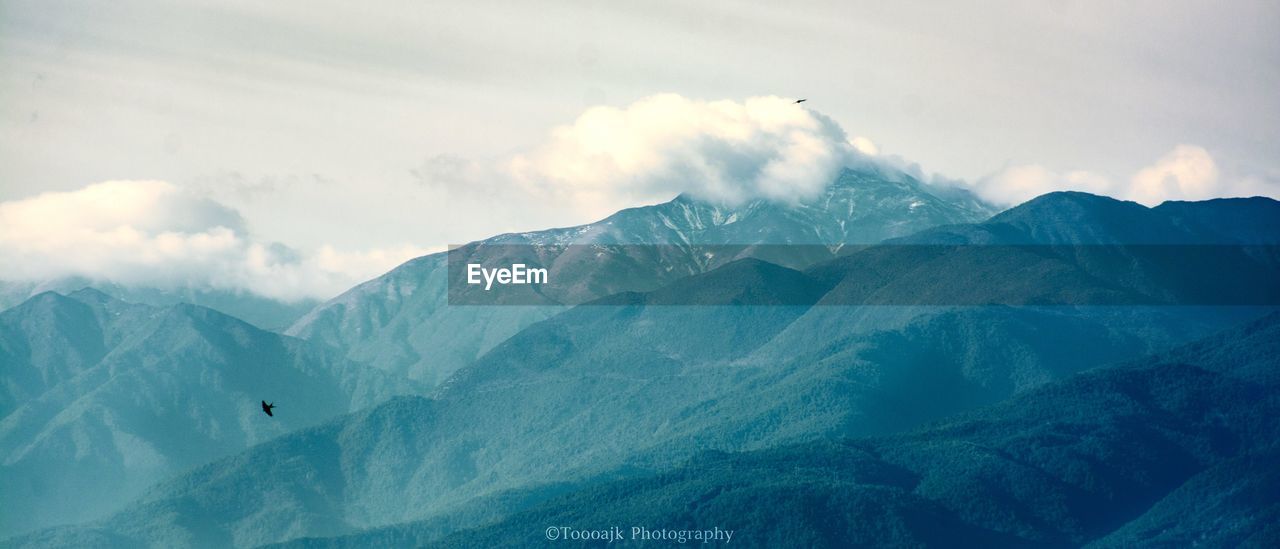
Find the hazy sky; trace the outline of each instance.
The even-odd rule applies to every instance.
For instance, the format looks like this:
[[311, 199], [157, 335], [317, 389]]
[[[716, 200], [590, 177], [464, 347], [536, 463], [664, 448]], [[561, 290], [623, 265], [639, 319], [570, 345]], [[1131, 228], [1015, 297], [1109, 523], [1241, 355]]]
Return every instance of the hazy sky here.
[[630, 113], [634, 102], [663, 92], [696, 101], [742, 101], [756, 96], [801, 97], [852, 136], [868, 137], [882, 152], [902, 156], [930, 171], [985, 184], [991, 196], [1012, 201], [1035, 190], [1070, 185], [1140, 199], [1169, 173], [1202, 192], [1259, 192], [1280, 178], [1280, 3], [1263, 2], [757, 2], [269, 2], [0, 0], [0, 203], [54, 191], [72, 192], [108, 180], [167, 182], [144, 187], [158, 193], [187, 193], [241, 216], [245, 239], [281, 243], [310, 254], [324, 247], [350, 254], [407, 254], [496, 232], [586, 221], [582, 210], [543, 207], [532, 213], [504, 199], [504, 180], [492, 167], [559, 146], [552, 128], [572, 126], [587, 107], [605, 105]]

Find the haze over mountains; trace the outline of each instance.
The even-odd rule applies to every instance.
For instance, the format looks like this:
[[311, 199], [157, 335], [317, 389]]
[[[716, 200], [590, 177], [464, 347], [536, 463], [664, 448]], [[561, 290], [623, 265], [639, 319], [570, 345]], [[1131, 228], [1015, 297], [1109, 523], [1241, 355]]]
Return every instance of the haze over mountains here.
[[121, 301], [162, 307], [182, 303], [187, 303], [210, 308], [238, 318], [263, 329], [279, 331], [284, 329], [317, 305], [319, 301], [306, 299], [294, 302], [285, 302], [244, 292], [195, 288], [165, 288], [124, 285], [110, 282], [90, 280], [82, 277], [67, 277], [37, 283], [0, 281], [0, 310], [8, 309], [42, 293], [53, 292], [68, 294], [84, 288], [92, 288]]
[[[1267, 539], [1256, 503], [1275, 500], [1274, 493], [1260, 492], [1251, 479], [1265, 477], [1276, 434], [1265, 417], [1275, 412], [1277, 319], [1274, 315], [1252, 325], [1155, 357], [1053, 383], [977, 413], [906, 435], [830, 443], [799, 443], [737, 455], [705, 454], [651, 477], [626, 469], [576, 482], [491, 498], [490, 504], [516, 513], [504, 521], [443, 540], [445, 546], [519, 546], [536, 542], [545, 521], [593, 525], [626, 519], [692, 528], [717, 525], [757, 534], [745, 545], [767, 546], [797, 539], [816, 545], [924, 543], [944, 544], [953, 537], [1003, 546], [1028, 544], [1078, 544], [1091, 540], [1117, 544], [1151, 521], [1166, 521], [1186, 491], [1225, 494], [1223, 485], [1244, 484], [1254, 495], [1230, 507], [1230, 521], [1193, 505], [1196, 528], [1187, 526], [1184, 507], [1176, 530], [1158, 527], [1168, 539], [1188, 541], [1190, 532], [1220, 544]], [[393, 482], [382, 477], [398, 471], [365, 463], [356, 448], [377, 448], [392, 455], [428, 450], [426, 441], [405, 447], [419, 426], [436, 422], [427, 399], [398, 399], [371, 412], [267, 444], [245, 456], [195, 472], [121, 514], [95, 528], [52, 531], [25, 539], [32, 543], [256, 545], [263, 527], [283, 529], [278, 539], [340, 531], [345, 527], [306, 512], [302, 521], [249, 504], [258, 483], [287, 506], [312, 501], [307, 510], [334, 510], [349, 488]], [[463, 509], [455, 519], [428, 520], [329, 541], [339, 546], [436, 542], [455, 528], [487, 523], [493, 515]], [[260, 467], [301, 456], [306, 462], [261, 472]], [[202, 521], [224, 520], [243, 515], [229, 531]], [[412, 492], [384, 487], [399, 501], [412, 501]], [[339, 455], [316, 456], [336, 442]]]
[[[22, 538], [28, 544], [256, 545], [304, 537], [333, 536], [420, 519], [426, 526], [371, 530], [369, 536], [402, 535], [431, 540], [538, 505], [540, 515], [515, 515], [487, 532], [519, 530], [546, 512], [599, 519], [572, 498], [538, 503], [565, 490], [584, 490], [586, 501], [636, 492], [609, 483], [632, 477], [691, 478], [700, 467], [719, 472], [724, 459], [830, 466], [832, 475], [854, 475], [837, 490], [814, 486], [814, 476], [783, 476], [759, 494], [820, 498], [832, 516], [868, 517], [873, 512], [902, 537], [867, 538], [869, 542], [924, 541], [958, 533], [997, 543], [1081, 543], [1120, 528], [1113, 518], [1079, 517], [1104, 494], [1126, 492], [1131, 481], [1154, 473], [1135, 470], [1066, 490], [1067, 509], [996, 496], [981, 509], [965, 512], [950, 494], [969, 489], [1007, 490], [998, 483], [921, 488], [929, 470], [913, 465], [967, 456], [929, 448], [994, 447], [997, 434], [947, 443], [953, 431], [925, 430], [900, 443], [892, 435], [986, 406], [992, 432], [1031, 437], [1023, 409], [1051, 395], [1090, 408], [1099, 383], [1111, 387], [1108, 375], [1071, 378], [1077, 371], [1141, 357], [1265, 314], [1265, 298], [1255, 307], [861, 307], [820, 305], [831, 296], [901, 280], [868, 267], [893, 268], [900, 244], [866, 248], [798, 270], [747, 257], [646, 292], [621, 293], [600, 304], [543, 310], [550, 318], [520, 317], [509, 338], [482, 330], [468, 341], [495, 340], [430, 396], [404, 397], [271, 440], [161, 483], [123, 510], [88, 527], [53, 530]], [[945, 227], [911, 236], [918, 241], [1089, 243], [1140, 242], [1153, 218], [1181, 227], [1184, 242], [1276, 242], [1280, 236], [1267, 221], [1280, 207], [1269, 199], [1191, 203], [1153, 209], [1089, 195], [1051, 194], [982, 223]], [[420, 269], [425, 257], [353, 292], [360, 298], [326, 305], [319, 314], [356, 303], [379, 314], [330, 333], [351, 329], [368, 340], [402, 338], [420, 325], [384, 312], [420, 301], [421, 286], [394, 275]], [[1159, 286], [1178, 277], [1132, 277], [1132, 268], [1111, 268], [1056, 255], [1050, 264], [1090, 275], [1075, 278], [1082, 290], [1136, 287], [1153, 294], [1176, 295], [1180, 288]], [[666, 506], [644, 499], [619, 505], [642, 518], [706, 499], [687, 490], [716, 492], [714, 474], [706, 484], [652, 485]], [[1238, 453], [1191, 454], [1140, 499], [1116, 505], [1150, 505], [1197, 474]], [[1032, 278], [1022, 283], [990, 282], [1012, 306], [1060, 287], [1061, 278]], [[1210, 390], [1199, 375], [1151, 367], [1152, 382], [1170, 390]], [[1185, 448], [1198, 449], [1199, 419], [1215, 409], [1192, 407], [1164, 420], [1173, 431], [1191, 433]], [[1120, 408], [1093, 416], [1089, 429], [1114, 430], [1133, 420]], [[1156, 444], [1125, 449], [1145, 456], [1168, 441], [1107, 435], [1107, 443]], [[1253, 388], [1229, 386], [1245, 396], [1231, 417], [1254, 422]], [[933, 268], [936, 286], [954, 286], [964, 270]], [[588, 229], [605, 233], [644, 209], [627, 211]], [[816, 444], [811, 441], [887, 435], [891, 442]], [[1016, 480], [1029, 487], [1064, 482], [1052, 472]], [[1252, 353], [1252, 346], [1223, 335], [1221, 353]], [[871, 494], [895, 494], [896, 507], [868, 509]], [[793, 527], [819, 544], [839, 538], [801, 524]], [[1276, 274], [1274, 256], [1252, 257], [1251, 268]], [[729, 497], [706, 511], [714, 518], [740, 507]], [[743, 295], [774, 297], [779, 304], [735, 305]], [[750, 453], [743, 457], [689, 459], [711, 450]], [[976, 470], [1017, 472], [1008, 461], [995, 460]], [[1235, 359], [1218, 357], [1191, 366], [1212, 370]], [[1012, 514], [1008, 521], [976, 518], [987, 512]], [[806, 512], [779, 504], [783, 516], [798, 518]], [[1265, 372], [1274, 365], [1262, 358], [1249, 367]], [[918, 447], [896, 461], [883, 454]], [[1274, 327], [1247, 332], [1263, 339]], [[945, 466], [970, 470], [958, 460]], [[257, 503], [269, 493], [273, 506]]]
[[[1180, 506], [1234, 481], [1238, 490], [1259, 494], [1271, 479], [1261, 467], [1275, 434], [1256, 426], [1274, 404], [1257, 400], [1274, 383], [1274, 317], [1158, 358], [1141, 359], [1265, 315], [1280, 303], [1280, 202], [1261, 198], [1166, 204], [1154, 208], [1081, 193], [1051, 193], [992, 217], [970, 197], [936, 190], [901, 172], [847, 170], [819, 201], [796, 205], [757, 202], [730, 210], [688, 199], [626, 210], [587, 226], [499, 236], [467, 247], [468, 253], [495, 254], [512, 245], [552, 250], [548, 262], [612, 294], [585, 305], [551, 293], [540, 306], [448, 307], [445, 254], [420, 257], [319, 307], [280, 336], [203, 307], [130, 305], [93, 290], [38, 295], [1, 314], [0, 487], [10, 505], [0, 525], [16, 546], [250, 546], [287, 541], [360, 545], [391, 540], [456, 545], [521, 544], [530, 525], [556, 516], [590, 523], [627, 515], [671, 525], [733, 524], [758, 534], [748, 545], [781, 541], [759, 530], [769, 520], [786, 519], [778, 532], [822, 546], [853, 538], [870, 544], [939, 543], [958, 535], [995, 545], [1113, 543], [1203, 531], [1168, 527]], [[1249, 539], [1260, 522], [1254, 499], [1220, 501], [1240, 527], [1215, 539]], [[606, 245], [594, 256], [574, 252], [587, 244], [662, 244], [663, 254], [644, 262]], [[1177, 259], [1206, 244], [1218, 253], [1213, 264], [1188, 266]], [[699, 245], [744, 244], [731, 257], [701, 255]], [[1163, 245], [1174, 257], [1142, 255], [1126, 245]], [[1040, 427], [1037, 419], [1065, 409], [1076, 419]], [[741, 509], [752, 497], [771, 501], [768, 516]], [[275, 419], [260, 413], [259, 399], [279, 404]], [[596, 508], [595, 500], [616, 502], [617, 516]], [[777, 255], [775, 244], [792, 244], [803, 253]], [[1131, 365], [1078, 375], [1094, 367], [1134, 361]], [[1238, 402], [1224, 409], [1210, 401], [1230, 396]]]
[[[87, 288], [67, 296], [46, 292], [0, 314], [0, 356], [3, 360], [3, 418], [0, 422], [0, 488], [5, 494], [6, 508], [0, 528], [7, 532], [19, 532], [54, 524], [92, 519], [130, 499], [157, 480], [221, 456], [232, 454], [259, 442], [401, 394], [420, 391], [414, 383], [344, 359], [330, 351], [299, 340], [260, 330], [242, 321], [208, 309], [185, 304], [162, 308], [125, 303]], [[288, 401], [274, 420], [265, 422], [257, 405], [260, 399]]]
[[706, 531], [733, 547], [1280, 548], [1280, 102], [1280, 2], [804, 2], [660, 2], [414, 3], [135, 1], [0, 3], [0, 549], [703, 546]]

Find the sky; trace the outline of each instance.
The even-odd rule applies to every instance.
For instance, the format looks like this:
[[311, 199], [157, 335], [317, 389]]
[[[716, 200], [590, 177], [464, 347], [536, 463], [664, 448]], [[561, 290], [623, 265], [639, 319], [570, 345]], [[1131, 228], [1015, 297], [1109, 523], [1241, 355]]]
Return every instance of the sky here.
[[0, 0], [0, 255], [23, 268], [7, 270], [11, 279], [85, 273], [146, 284], [158, 277], [242, 288], [284, 299], [325, 297], [420, 253], [502, 232], [586, 223], [618, 207], [656, 202], [683, 191], [730, 202], [749, 198], [794, 199], [812, 191], [848, 154], [896, 157], [965, 184], [990, 201], [1010, 205], [1050, 190], [1072, 187], [1152, 204], [1168, 199], [1280, 193], [1280, 4], [1273, 2], [756, 2], [259, 2], [221, 1], [109, 2]]

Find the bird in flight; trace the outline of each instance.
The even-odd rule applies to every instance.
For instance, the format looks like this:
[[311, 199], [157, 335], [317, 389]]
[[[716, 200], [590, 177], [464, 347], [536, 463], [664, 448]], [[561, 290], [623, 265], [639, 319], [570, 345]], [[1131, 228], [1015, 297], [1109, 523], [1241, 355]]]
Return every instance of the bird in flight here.
[[269, 416], [274, 417], [272, 410], [275, 406], [274, 404], [270, 404], [264, 401], [262, 403], [262, 408], [265, 413]]
[[796, 104], [802, 103], [808, 100], [803, 98], [801, 99], [799, 99], [794, 102]]

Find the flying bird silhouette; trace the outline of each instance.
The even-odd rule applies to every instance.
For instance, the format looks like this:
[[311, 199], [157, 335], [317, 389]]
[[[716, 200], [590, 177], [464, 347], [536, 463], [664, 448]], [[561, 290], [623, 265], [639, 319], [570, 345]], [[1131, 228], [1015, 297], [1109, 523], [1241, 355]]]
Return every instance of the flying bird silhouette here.
[[261, 405], [263, 410], [267, 415], [272, 417], [274, 416], [272, 410], [275, 406], [274, 404], [270, 404], [263, 400]]
[[808, 100], [803, 98], [801, 99], [799, 99], [794, 102], [796, 104], [802, 103]]

